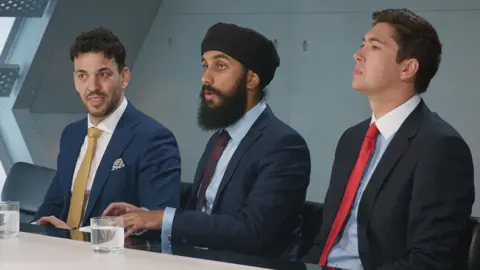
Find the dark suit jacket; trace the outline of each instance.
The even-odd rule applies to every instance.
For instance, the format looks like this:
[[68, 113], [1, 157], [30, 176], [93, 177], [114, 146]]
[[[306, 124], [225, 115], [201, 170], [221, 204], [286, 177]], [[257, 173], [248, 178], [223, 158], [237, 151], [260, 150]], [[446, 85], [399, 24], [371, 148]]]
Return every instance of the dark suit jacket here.
[[257, 255], [280, 257], [293, 254], [291, 248], [297, 244], [298, 238], [294, 231], [299, 228], [301, 220], [299, 216], [304, 202], [309, 181], [311, 166], [309, 150], [305, 141], [297, 132], [274, 116], [268, 106], [253, 125], [241, 142], [231, 159], [221, 183], [214, 203], [211, 215], [194, 210], [197, 198], [197, 194], [207, 159], [212, 149], [213, 138], [219, 134], [214, 134], [208, 143], [198, 165], [192, 190], [192, 194], [185, 210], [177, 209], [172, 226], [171, 241], [197, 246]]
[[[163, 209], [167, 207], [178, 207], [180, 194], [180, 182], [181, 162], [177, 142], [171, 131], [151, 118], [137, 110], [129, 103], [118, 123], [97, 170], [86, 209], [83, 219], [83, 226], [87, 226], [91, 217], [100, 216], [107, 206], [113, 202], [125, 202], [150, 209]], [[35, 220], [43, 216], [55, 216], [66, 222], [69, 209], [73, 176], [74, 170], [81, 147], [87, 134], [88, 120], [84, 118], [67, 126], [62, 133], [57, 164], [57, 172], [45, 196], [44, 202], [36, 213]], [[125, 167], [112, 171], [112, 167], [115, 160], [122, 158]]]
[[[360, 257], [364, 269], [379, 269], [383, 270], [398, 269], [462, 269], [458, 263], [461, 237], [468, 224], [474, 199], [474, 173], [472, 157], [468, 146], [456, 130], [434, 113], [430, 111], [422, 101], [406, 120], [394, 136], [382, 157], [360, 201], [358, 216], [358, 241]], [[350, 174], [355, 162], [366, 132], [370, 123], [370, 119], [346, 130], [340, 138], [335, 155], [330, 184], [325, 200], [323, 215], [323, 224], [316, 240], [316, 245], [307, 256], [305, 260], [317, 263], [340, 204]]]

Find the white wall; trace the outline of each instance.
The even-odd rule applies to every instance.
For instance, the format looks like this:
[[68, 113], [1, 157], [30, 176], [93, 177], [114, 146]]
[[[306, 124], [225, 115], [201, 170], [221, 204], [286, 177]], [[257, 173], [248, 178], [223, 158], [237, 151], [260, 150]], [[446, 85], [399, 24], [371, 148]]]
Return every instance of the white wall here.
[[87, 116], [84, 114], [66, 114], [32, 113], [27, 109], [14, 110], [14, 115], [28, 147], [32, 160], [32, 162], [38, 165], [52, 168], [56, 168], [61, 134], [66, 125], [81, 118]]
[[[136, 106], [160, 121], [173, 130], [180, 144], [182, 157], [183, 181], [191, 181], [198, 161], [209, 135], [200, 131], [196, 123], [196, 115], [201, 74], [200, 55], [200, 42], [207, 28], [218, 21], [231, 22], [254, 28], [270, 38], [277, 39], [281, 63], [274, 80], [270, 86], [268, 101], [276, 115], [293, 126], [306, 138], [312, 154], [313, 170], [308, 196], [308, 200], [323, 201], [328, 184], [333, 154], [339, 135], [348, 127], [369, 116], [369, 109], [366, 99], [352, 90], [350, 85], [353, 62], [352, 54], [359, 46], [363, 35], [371, 26], [371, 14], [373, 10], [391, 7], [401, 7], [394, 1], [351, 1], [343, 0], [317, 1], [283, 0], [245, 1], [207, 0], [198, 1], [176, 0], [165, 0], [153, 24], [136, 63], [128, 93], [130, 99]], [[426, 97], [428, 105], [458, 129], [470, 145], [475, 158], [475, 165], [479, 166], [480, 132], [476, 119], [479, 96], [476, 77], [478, 73], [480, 38], [476, 26], [480, 24], [480, 1], [425, 0], [421, 1], [404, 1], [402, 7], [408, 7], [429, 19], [437, 28], [444, 45], [445, 56], [438, 75], [434, 80]], [[480, 215], [480, 203], [475, 204], [474, 214]], [[305, 40], [309, 48], [304, 52], [302, 44]], [[476, 176], [477, 187], [480, 178]]]

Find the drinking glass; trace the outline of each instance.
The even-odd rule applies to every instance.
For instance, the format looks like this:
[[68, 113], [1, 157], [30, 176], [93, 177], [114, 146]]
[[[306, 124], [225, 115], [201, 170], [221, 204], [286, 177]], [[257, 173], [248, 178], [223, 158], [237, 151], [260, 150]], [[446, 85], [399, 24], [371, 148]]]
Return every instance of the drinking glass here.
[[10, 238], [14, 238], [18, 237], [20, 224], [19, 217], [19, 202], [13, 201], [0, 201], [0, 239]]
[[124, 248], [124, 230], [123, 217], [118, 217], [106, 216], [104, 217], [95, 217], [90, 219], [91, 233], [91, 242], [94, 252], [100, 254], [118, 253], [123, 252]]

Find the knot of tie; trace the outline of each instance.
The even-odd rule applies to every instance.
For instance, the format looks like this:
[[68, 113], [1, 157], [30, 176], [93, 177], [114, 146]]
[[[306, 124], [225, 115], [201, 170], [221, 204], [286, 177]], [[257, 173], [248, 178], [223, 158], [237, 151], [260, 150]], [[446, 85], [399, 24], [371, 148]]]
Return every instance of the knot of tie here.
[[377, 136], [379, 132], [379, 131], [375, 123], [372, 123], [367, 131], [366, 136], [367, 137], [373, 139], [375, 139]]
[[93, 138], [95, 139], [99, 137], [101, 135], [102, 131], [99, 129], [93, 127], [88, 129], [88, 136], [89, 138]]
[[216, 140], [219, 145], [223, 145], [225, 146], [228, 142], [230, 140], [230, 136], [228, 132], [225, 130], [223, 130], [218, 136]]

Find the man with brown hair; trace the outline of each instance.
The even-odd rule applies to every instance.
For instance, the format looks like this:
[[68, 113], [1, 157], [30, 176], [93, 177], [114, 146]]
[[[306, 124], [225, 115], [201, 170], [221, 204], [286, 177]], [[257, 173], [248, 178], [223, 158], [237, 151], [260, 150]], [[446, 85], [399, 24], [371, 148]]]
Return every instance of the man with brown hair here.
[[85, 117], [66, 126], [61, 136], [56, 175], [53, 179], [42, 204], [35, 216], [35, 223], [39, 225], [51, 225], [58, 228], [73, 229], [89, 226], [91, 217], [98, 217], [111, 202], [123, 201], [153, 210], [179, 206], [181, 167], [181, 160], [177, 141], [173, 133], [165, 126], [138, 110], [127, 99], [125, 94], [130, 78], [130, 70], [126, 64], [126, 49], [120, 40], [111, 30], [104, 28], [98, 28], [82, 33], [76, 37], [70, 49], [70, 56], [73, 66], [73, 81], [77, 92], [88, 113]]
[[474, 173], [472, 157], [468, 146], [456, 130], [428, 108], [419, 94], [424, 93], [438, 69], [441, 57], [441, 44], [434, 27], [423, 18], [405, 9], [390, 9], [373, 13], [373, 26], [363, 39], [362, 46], [354, 55], [356, 63], [353, 73], [352, 87], [368, 97], [372, 113], [372, 117], [348, 129], [342, 134], [336, 150], [329, 189], [324, 202], [323, 223], [316, 240], [317, 245], [306, 258], [324, 265], [348, 269], [463, 269], [458, 264], [461, 235], [466, 230], [474, 200]]

